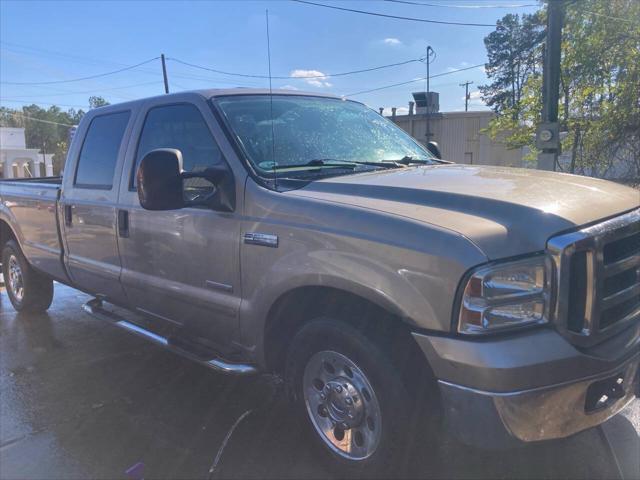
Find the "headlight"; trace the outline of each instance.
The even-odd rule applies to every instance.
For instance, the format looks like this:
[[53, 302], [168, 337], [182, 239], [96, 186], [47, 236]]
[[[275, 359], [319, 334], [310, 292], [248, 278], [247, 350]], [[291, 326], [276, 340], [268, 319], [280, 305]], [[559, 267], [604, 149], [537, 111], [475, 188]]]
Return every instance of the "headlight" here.
[[489, 266], [475, 271], [468, 280], [463, 292], [459, 314], [458, 331], [465, 334], [484, 334], [499, 330], [533, 324], [547, 323], [550, 309], [552, 276], [552, 261], [545, 255], [539, 255], [528, 259]]

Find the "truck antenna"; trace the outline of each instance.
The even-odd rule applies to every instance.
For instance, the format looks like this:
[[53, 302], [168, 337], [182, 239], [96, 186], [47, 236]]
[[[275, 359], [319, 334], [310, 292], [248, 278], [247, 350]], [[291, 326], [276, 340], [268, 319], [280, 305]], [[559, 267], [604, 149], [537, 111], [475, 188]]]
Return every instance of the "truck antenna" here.
[[266, 28], [267, 44], [268, 62], [269, 84], [270, 111], [271, 129], [272, 156], [272, 160], [274, 180], [274, 188], [277, 192], [277, 163], [275, 159], [275, 134], [274, 127], [273, 104], [272, 79], [271, 64], [270, 39], [269, 24], [269, 14], [268, 9], [265, 10], [266, 18]]

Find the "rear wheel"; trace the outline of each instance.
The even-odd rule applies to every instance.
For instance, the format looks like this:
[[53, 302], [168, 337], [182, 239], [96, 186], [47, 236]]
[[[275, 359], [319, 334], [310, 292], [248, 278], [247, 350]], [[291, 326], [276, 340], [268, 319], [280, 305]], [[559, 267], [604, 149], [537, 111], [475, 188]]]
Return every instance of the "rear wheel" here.
[[9, 240], [5, 245], [2, 251], [2, 263], [4, 280], [9, 298], [14, 308], [20, 312], [39, 312], [46, 311], [52, 303], [53, 297], [53, 281], [48, 277], [35, 270], [30, 266], [14, 240]]
[[416, 398], [405, 385], [402, 373], [395, 363], [383, 340], [375, 341], [350, 325], [328, 318], [321, 318], [308, 323], [294, 338], [287, 358], [286, 379], [301, 421], [306, 423], [308, 432], [332, 467], [342, 476], [386, 477], [400, 474], [409, 455], [408, 447], [416, 434], [423, 435], [423, 424], [417, 419], [430, 410], [428, 405], [417, 405]]

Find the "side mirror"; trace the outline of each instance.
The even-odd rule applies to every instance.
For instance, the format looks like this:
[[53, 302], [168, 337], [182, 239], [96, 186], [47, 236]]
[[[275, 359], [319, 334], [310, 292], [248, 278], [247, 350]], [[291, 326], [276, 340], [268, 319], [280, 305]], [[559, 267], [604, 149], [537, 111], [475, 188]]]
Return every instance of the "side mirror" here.
[[[225, 165], [215, 165], [200, 171], [190, 172], [182, 172], [183, 160], [180, 150], [174, 149], [157, 149], [146, 154], [142, 160], [137, 173], [138, 195], [141, 206], [148, 210], [174, 210], [189, 207], [206, 207], [221, 211], [233, 211], [235, 204], [235, 185], [231, 174]], [[191, 183], [185, 187], [184, 179], [203, 179], [211, 185], [204, 189]]]
[[176, 149], [157, 149], [146, 154], [142, 160], [137, 173], [138, 196], [142, 207], [148, 210], [172, 210], [184, 208], [182, 169], [182, 153]]
[[437, 159], [441, 159], [442, 155], [438, 145], [437, 142], [431, 141], [429, 141], [426, 146], [427, 150]]

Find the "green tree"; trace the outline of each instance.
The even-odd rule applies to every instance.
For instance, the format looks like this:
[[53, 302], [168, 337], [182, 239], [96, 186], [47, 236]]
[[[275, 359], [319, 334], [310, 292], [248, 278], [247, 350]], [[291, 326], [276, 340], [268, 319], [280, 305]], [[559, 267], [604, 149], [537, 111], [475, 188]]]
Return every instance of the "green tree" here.
[[539, 12], [531, 15], [525, 14], [521, 16], [508, 14], [498, 21], [496, 30], [488, 35], [484, 41], [489, 61], [485, 66], [486, 74], [492, 83], [478, 87], [483, 99], [496, 113], [501, 114], [508, 112], [515, 120], [520, 118], [519, 112], [523, 91], [529, 78], [539, 72], [542, 58], [542, 42], [544, 38], [544, 16]]
[[89, 105], [91, 109], [97, 108], [103, 106], [109, 105], [110, 103], [102, 97], [98, 96], [93, 96], [89, 97]]
[[[566, 168], [571, 172], [600, 176], [605, 175], [615, 169], [629, 178], [640, 178], [640, 2], [636, 0], [582, 0], [578, 2], [566, 2], [561, 64], [561, 91], [559, 106], [561, 129], [566, 135], [562, 142], [562, 149], [570, 154], [570, 161]], [[524, 82], [519, 100], [502, 108], [493, 108], [498, 114], [486, 130], [494, 138], [501, 138], [508, 147], [530, 146], [532, 152], [531, 159], [535, 158], [535, 127], [540, 120], [542, 104], [541, 71], [538, 67]], [[495, 97], [498, 103], [510, 89], [503, 84], [487, 97], [488, 103]], [[502, 59], [503, 68], [507, 68], [509, 59]]]
[[43, 153], [49, 154], [53, 153], [54, 173], [58, 174], [64, 166], [68, 149], [68, 136], [70, 127], [78, 124], [84, 114], [84, 110], [74, 110], [62, 111], [58, 106], [52, 106], [46, 109], [34, 104], [19, 109], [11, 109], [0, 106], [0, 125], [8, 127], [21, 127], [25, 129], [26, 148], [37, 148]]
[[565, 26], [563, 33], [561, 120], [568, 134], [563, 143], [563, 149], [571, 153], [570, 171], [598, 176], [607, 174], [613, 167], [626, 169], [627, 178], [640, 178], [640, 3], [636, 0], [584, 0], [580, 2], [567, 4]]

